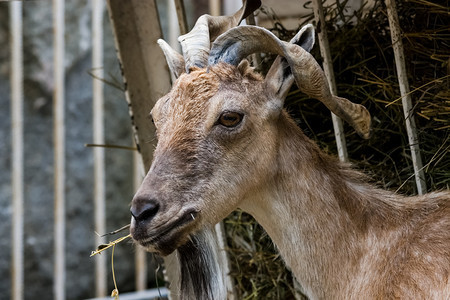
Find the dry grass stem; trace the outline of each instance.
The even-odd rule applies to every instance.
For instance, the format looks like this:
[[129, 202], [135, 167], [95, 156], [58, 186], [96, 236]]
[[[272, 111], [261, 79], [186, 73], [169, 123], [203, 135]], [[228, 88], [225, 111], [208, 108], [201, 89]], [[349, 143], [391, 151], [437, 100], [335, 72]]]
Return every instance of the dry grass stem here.
[[114, 243], [111, 256], [111, 262], [112, 274], [113, 278], [114, 286], [115, 287], [111, 294], [111, 297], [113, 297], [117, 300], [119, 299], [119, 291], [117, 287], [116, 278], [115, 280], [114, 262], [114, 252], [116, 243], [115, 245]]
[[97, 255], [111, 247], [112, 247], [121, 242], [129, 238], [131, 238], [131, 234], [128, 234], [128, 235], [115, 240], [110, 242], [106, 244], [99, 245], [95, 251], [92, 251], [90, 257]]
[[97, 147], [108, 148], [117, 149], [130, 150], [135, 151], [138, 149], [135, 147], [125, 146], [119, 145], [101, 144], [86, 144], [83, 146], [88, 147]]

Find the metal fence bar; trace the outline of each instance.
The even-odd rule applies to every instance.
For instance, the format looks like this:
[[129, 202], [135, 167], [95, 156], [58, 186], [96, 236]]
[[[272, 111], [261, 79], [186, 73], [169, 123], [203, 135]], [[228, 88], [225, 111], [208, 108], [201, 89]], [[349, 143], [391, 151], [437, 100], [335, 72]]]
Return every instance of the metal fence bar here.
[[175, 7], [178, 21], [179, 25], [179, 30], [181, 35], [186, 34], [188, 31], [187, 19], [186, 16], [184, 4], [183, 0], [174, 0]]
[[407, 132], [410, 148], [418, 194], [425, 194], [427, 190], [424, 174], [422, 161], [420, 153], [419, 141], [418, 139], [412, 103], [410, 95], [410, 89], [407, 74], [400, 25], [396, 8], [395, 0], [386, 0], [387, 11], [395, 60], [396, 64], [397, 74], [402, 100], [402, 104], [405, 118], [405, 124]]
[[[104, 0], [92, 0], [92, 65], [94, 77], [93, 80], [93, 143], [101, 145], [105, 144], [104, 131], [104, 106], [103, 83], [101, 79], [104, 77], [103, 66], [103, 24], [104, 4]], [[103, 147], [94, 147], [94, 200], [95, 228], [96, 232], [102, 234], [106, 232], [105, 193], [105, 156]], [[107, 294], [107, 283], [106, 256], [98, 254], [95, 258], [95, 275], [96, 297], [105, 297]], [[96, 239], [96, 245], [104, 244], [105, 239], [97, 234]]]
[[[146, 290], [147, 286], [147, 277], [148, 265], [147, 254], [142, 247], [138, 246], [137, 245], [135, 253], [135, 286], [137, 291], [142, 291]], [[141, 157], [138, 151], [134, 151], [133, 154], [133, 182], [134, 190], [137, 190], [140, 186], [144, 177], [145, 173], [144, 168]]]
[[223, 221], [215, 225], [214, 227], [217, 240], [218, 254], [219, 263], [225, 278], [224, 278], [227, 291], [227, 300], [233, 300], [238, 299], [234, 281], [233, 277], [230, 275], [231, 269], [231, 263], [228, 254], [225, 250], [228, 248], [227, 244], [226, 233], [224, 223]]
[[243, 0], [228, 0], [226, 1], [222, 1], [222, 7], [223, 9], [221, 13], [225, 15], [232, 15], [242, 7]]
[[168, 42], [171, 46], [172, 48], [176, 50], [181, 50], [180, 45], [178, 41], [178, 37], [180, 34], [180, 30], [182, 30], [185, 25], [183, 25], [183, 21], [179, 21], [178, 18], [180, 13], [178, 9], [176, 9], [175, 5], [177, 4], [173, 1], [168, 1], [167, 5], [167, 9], [168, 31]]
[[215, 16], [219, 16], [221, 11], [221, 1], [219, 0], [209, 0], [209, 11], [210, 15]]
[[53, 0], [53, 14], [54, 52], [54, 85], [53, 114], [54, 120], [53, 124], [54, 136], [54, 231], [54, 299], [59, 300], [65, 299], [65, 280], [66, 276], [65, 267], [65, 169], [65, 126], [64, 117], [65, 101], [64, 97], [65, 93], [65, 88], [64, 81], [65, 77], [64, 50], [65, 44], [64, 39], [65, 27], [64, 20], [65, 14], [64, 10], [65, 6], [64, 0]]
[[[154, 300], [165, 299], [168, 297], [169, 293], [168, 289], [164, 287], [160, 287], [160, 288], [151, 289], [143, 291], [134, 292], [122, 293], [120, 295], [120, 300]], [[103, 298], [98, 298], [84, 299], [87, 300], [109, 300], [113, 299], [110, 297], [105, 297]]]
[[[261, 53], [255, 53], [251, 55], [251, 60], [252, 64], [257, 70], [260, 68], [261, 62]], [[256, 20], [255, 15], [256, 14], [252, 13], [245, 19], [246, 24], [249, 25], [256, 25]]]
[[23, 215], [24, 197], [23, 193], [24, 187], [23, 164], [24, 153], [23, 136], [23, 42], [22, 19], [22, 2], [19, 1], [9, 2], [11, 42], [11, 105], [12, 130], [11, 132], [12, 142], [12, 163], [11, 167], [12, 171], [12, 197], [13, 201], [12, 232], [12, 299], [17, 300], [23, 299], [24, 283], [24, 219]]
[[148, 276], [147, 277], [148, 266], [147, 253], [142, 247], [138, 246], [136, 247], [135, 256], [135, 285], [136, 291], [143, 291], [147, 289], [147, 284]]
[[[322, 3], [322, 0], [313, 0], [313, 7], [316, 23], [318, 28], [317, 29], [319, 39], [320, 51], [323, 58], [323, 68], [332, 94], [337, 96], [337, 92], [334, 74], [327, 33], [325, 24], [325, 20]], [[331, 113], [338, 152], [339, 158], [342, 161], [348, 161], [348, 156], [345, 137], [342, 120], [333, 113]]]

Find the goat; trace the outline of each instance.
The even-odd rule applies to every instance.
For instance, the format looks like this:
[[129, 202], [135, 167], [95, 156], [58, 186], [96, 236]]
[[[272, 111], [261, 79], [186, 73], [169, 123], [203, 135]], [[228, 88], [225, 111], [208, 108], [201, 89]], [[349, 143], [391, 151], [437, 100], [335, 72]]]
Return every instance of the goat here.
[[[221, 271], [216, 265], [217, 255], [212, 246], [212, 227], [238, 207], [251, 214], [265, 229], [308, 297], [312, 299], [382, 299], [386, 298], [423, 299], [450, 299], [450, 195], [448, 191], [434, 192], [421, 196], [407, 197], [372, 186], [364, 175], [321, 151], [315, 143], [306, 137], [283, 108], [283, 102], [293, 81], [307, 94], [321, 101], [333, 112], [349, 123], [364, 139], [370, 135], [370, 115], [364, 107], [331, 94], [322, 70], [309, 52], [314, 43], [314, 28], [310, 25], [303, 27], [290, 43], [282, 42], [267, 30], [253, 26], [232, 27], [258, 6], [259, 1], [248, 1], [234, 16], [215, 19], [209, 16], [201, 17], [191, 32], [179, 39], [182, 45], [184, 57], [174, 51], [163, 40], [159, 41], [171, 71], [176, 80], [171, 91], [157, 102], [151, 113], [158, 141], [151, 167], [131, 203], [131, 233], [134, 240], [151, 252], [166, 256], [177, 249], [181, 261], [182, 288], [180, 292], [183, 299], [223, 299], [227, 296], [221, 280]], [[255, 52], [271, 52], [279, 55], [264, 79], [250, 68], [244, 58]]]

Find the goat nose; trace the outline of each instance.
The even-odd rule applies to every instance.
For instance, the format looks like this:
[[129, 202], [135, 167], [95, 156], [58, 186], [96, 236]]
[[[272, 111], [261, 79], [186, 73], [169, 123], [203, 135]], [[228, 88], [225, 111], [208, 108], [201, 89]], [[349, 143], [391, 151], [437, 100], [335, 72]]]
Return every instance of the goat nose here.
[[157, 213], [159, 209], [159, 204], [154, 200], [142, 200], [138, 201], [132, 201], [134, 202], [131, 207], [130, 211], [133, 218], [137, 221], [145, 221], [153, 219], [153, 218]]

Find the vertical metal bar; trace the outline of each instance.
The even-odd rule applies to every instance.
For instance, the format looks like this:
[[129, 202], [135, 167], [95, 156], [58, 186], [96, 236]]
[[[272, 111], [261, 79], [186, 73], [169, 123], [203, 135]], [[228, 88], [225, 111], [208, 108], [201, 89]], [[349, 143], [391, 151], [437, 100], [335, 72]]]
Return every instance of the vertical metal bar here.
[[65, 299], [65, 223], [65, 145], [64, 100], [65, 88], [64, 81], [65, 77], [64, 50], [65, 45], [64, 38], [65, 29], [64, 18], [65, 14], [64, 10], [65, 6], [64, 0], [53, 0], [54, 63], [54, 88], [53, 109], [54, 121], [53, 125], [54, 129], [54, 217], [54, 281], [54, 299], [59, 300]]
[[[313, 5], [314, 13], [317, 26], [317, 30], [319, 39], [320, 51], [323, 58], [323, 68], [332, 94], [337, 96], [337, 92], [332, 62], [326, 29], [322, 3], [322, 0], [314, 0]], [[338, 153], [340, 161], [348, 161], [348, 156], [345, 137], [342, 120], [331, 112]]]
[[[103, 69], [103, 24], [104, 0], [92, 0], [92, 65], [94, 77], [93, 80], [93, 143], [101, 145], [105, 143], [104, 134], [104, 106], [103, 83], [99, 78], [103, 78], [104, 74]], [[104, 148], [100, 147], [94, 147], [94, 200], [95, 228], [96, 232], [101, 234], [106, 232], [105, 217], [105, 167]], [[95, 275], [96, 297], [105, 297], [107, 294], [107, 283], [106, 256], [98, 255], [95, 261]], [[104, 238], [100, 236], [96, 236], [96, 245], [104, 244]]]
[[232, 15], [242, 7], [242, 0], [228, 0], [222, 2], [223, 4], [223, 14], [226, 15]]
[[386, 0], [387, 11], [390, 27], [391, 37], [394, 53], [399, 84], [402, 98], [402, 104], [405, 118], [405, 122], [410, 148], [418, 194], [423, 194], [427, 191], [422, 162], [414, 115], [413, 114], [413, 108], [410, 95], [410, 91], [405, 62], [403, 46], [400, 25], [396, 8], [395, 0]]
[[[148, 268], [147, 254], [141, 246], [137, 246], [135, 253], [135, 267], [136, 289], [137, 291], [141, 291], [147, 289], [147, 272]], [[142, 158], [138, 151], [133, 152], [133, 157], [134, 175], [133, 173], [134, 190], [137, 190], [140, 186], [144, 177], [145, 173]]]
[[136, 283], [135, 287], [137, 291], [142, 291], [147, 289], [147, 277], [148, 279], [147, 272], [148, 269], [147, 264], [148, 262], [147, 257], [147, 253], [141, 246], [137, 246], [135, 253], [135, 277]]
[[24, 200], [23, 189], [24, 185], [23, 174], [23, 160], [24, 156], [23, 143], [23, 42], [22, 19], [22, 2], [19, 1], [9, 2], [11, 41], [11, 90], [12, 144], [12, 194], [13, 198], [12, 235], [12, 299], [17, 300], [23, 299], [24, 283], [24, 245], [23, 241], [24, 233], [24, 223], [23, 212]]
[[180, 45], [178, 41], [178, 37], [183, 26], [182, 21], [178, 19], [179, 10], [175, 8], [175, 3], [172, 1], [168, 1], [167, 17], [169, 29], [168, 32], [168, 42], [171, 46], [174, 49], [179, 51], [180, 49]]
[[223, 221], [215, 225], [215, 231], [217, 239], [218, 253], [218, 258], [220, 261], [218, 262], [220, 265], [225, 278], [225, 283], [227, 291], [227, 299], [230, 300], [238, 299], [237, 296], [234, 281], [231, 275], [230, 276], [231, 264], [228, 255], [226, 251], [227, 245], [226, 234], [224, 225]]
[[[259, 69], [259, 67], [261, 64], [261, 54], [259, 53], [255, 53], [251, 55], [251, 57], [252, 65], [257, 69]], [[256, 21], [254, 13], [251, 13], [245, 20], [248, 25], [256, 25]], [[241, 1], [244, 2], [244, 1], [245, 0]]]
[[215, 16], [220, 16], [221, 10], [221, 1], [219, 0], [209, 0], [209, 11], [210, 15]]
[[183, 0], [174, 0], [175, 7], [178, 21], [179, 25], [179, 31], [181, 35], [182, 35], [188, 32], [188, 28], [187, 21], [184, 4]]

